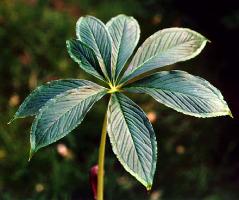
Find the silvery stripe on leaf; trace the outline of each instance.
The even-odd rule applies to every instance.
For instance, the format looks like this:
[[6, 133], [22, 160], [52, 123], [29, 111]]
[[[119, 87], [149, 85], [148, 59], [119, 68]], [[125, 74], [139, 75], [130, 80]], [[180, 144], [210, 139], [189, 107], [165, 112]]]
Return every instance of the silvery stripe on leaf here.
[[149, 189], [151, 188], [155, 171], [157, 158], [157, 145], [154, 131], [152, 126], [142, 109], [126, 96], [120, 93], [116, 93], [111, 96], [108, 108], [108, 132], [112, 146], [114, 152], [124, 168]]
[[190, 59], [198, 55], [204, 47], [208, 40], [203, 36], [196, 32], [189, 29], [181, 28], [168, 28], [157, 32], [151, 36], [147, 39], [145, 41], [137, 51], [123, 77], [121, 83], [125, 82], [142, 74], [161, 67]]
[[132, 17], [130, 17], [121, 14], [111, 19], [106, 25], [111, 36], [112, 40], [112, 75], [115, 80], [117, 80], [117, 79], [125, 65], [127, 61], [133, 52], [138, 42], [140, 35], [140, 28], [137, 21]]
[[31, 130], [31, 138], [30, 136], [31, 144], [31, 155], [35, 152], [40, 148], [48, 145], [60, 139], [65, 136], [80, 124], [89, 110], [90, 110], [94, 103], [104, 96], [106, 93], [106, 89], [96, 84], [88, 83], [88, 84], [72, 89], [58, 95], [54, 98], [48, 101], [40, 110], [33, 123]]
[[198, 117], [212, 117], [226, 115], [231, 115], [230, 109], [229, 109], [227, 104], [224, 100], [222, 95], [218, 89], [213, 86], [207, 81], [199, 77], [191, 75], [183, 71], [176, 70], [172, 71], [165, 71], [159, 72], [144, 78], [133, 83], [128, 85], [124, 90], [135, 93], [145, 93], [150, 95], [156, 100], [161, 103], [182, 113]]
[[95, 53], [98, 59], [102, 71], [106, 77], [107, 79], [111, 80], [111, 62], [112, 44], [110, 36], [104, 24], [98, 19], [94, 17], [90, 16], [85, 16], [87, 17], [80, 17], [76, 25], [76, 34], [79, 40], [80, 40], [85, 43], [94, 50]]
[[88, 46], [79, 40], [73, 39], [71, 40], [67, 40], [66, 43], [68, 52], [70, 56], [74, 61], [78, 63], [81, 68], [88, 73], [100, 79], [101, 80], [105, 81], [104, 75], [103, 74], [97, 58], [93, 50]]

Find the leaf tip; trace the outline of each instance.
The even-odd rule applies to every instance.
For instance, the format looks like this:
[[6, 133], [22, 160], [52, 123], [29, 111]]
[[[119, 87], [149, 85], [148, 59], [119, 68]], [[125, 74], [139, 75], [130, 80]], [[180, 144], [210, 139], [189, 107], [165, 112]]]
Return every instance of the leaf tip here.
[[6, 123], [9, 125], [18, 118], [17, 117], [15, 114], [14, 117], [8, 121], [10, 122]]
[[38, 149], [37, 147], [36, 149], [35, 143], [35, 139], [36, 138], [32, 137], [32, 133], [31, 132], [30, 143], [30, 149], [28, 161], [30, 162], [33, 156], [36, 152]]
[[210, 43], [211, 43], [213, 42], [209, 39], [205, 37], [204, 36], [204, 41]]
[[36, 151], [37, 150], [35, 150], [31, 148], [29, 154], [28, 162], [30, 162], [32, 158]]
[[13, 118], [7, 122], [7, 125], [10, 125], [14, 120], [14, 118]]
[[230, 109], [228, 112], [228, 115], [232, 118], [234, 118]]
[[69, 53], [70, 49], [70, 43], [71, 41], [70, 40], [66, 40], [66, 47]]
[[148, 184], [147, 186], [146, 184], [146, 188], [147, 192], [150, 192], [152, 188], [152, 184]]

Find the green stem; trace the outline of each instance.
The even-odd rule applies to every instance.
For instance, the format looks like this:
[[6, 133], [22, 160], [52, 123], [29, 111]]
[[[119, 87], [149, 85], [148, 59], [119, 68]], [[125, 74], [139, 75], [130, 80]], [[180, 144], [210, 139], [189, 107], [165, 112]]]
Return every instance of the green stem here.
[[102, 132], [101, 136], [101, 140], [99, 150], [98, 166], [97, 189], [97, 200], [103, 200], [104, 188], [104, 168], [105, 150], [106, 139], [107, 129], [107, 112], [106, 112], [103, 124]]

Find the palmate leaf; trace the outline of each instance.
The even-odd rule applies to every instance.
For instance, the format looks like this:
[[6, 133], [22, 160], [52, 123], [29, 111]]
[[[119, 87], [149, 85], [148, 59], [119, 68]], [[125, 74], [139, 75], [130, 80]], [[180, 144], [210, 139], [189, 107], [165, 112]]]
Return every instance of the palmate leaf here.
[[90, 16], [85, 16], [87, 17], [80, 17], [76, 25], [76, 34], [79, 40], [80, 40], [86, 44], [93, 49], [98, 59], [101, 69], [105, 76], [108, 80], [111, 80], [111, 60], [112, 44], [110, 36], [106, 27], [100, 20], [94, 17]]
[[119, 82], [123, 83], [142, 74], [161, 67], [190, 59], [198, 55], [204, 47], [208, 40], [203, 36], [196, 32], [189, 29], [181, 28], [168, 28], [157, 32], [148, 38], [137, 51], [130, 64], [128, 68], [124, 74], [122, 80]]
[[47, 102], [40, 110], [32, 125], [30, 141], [31, 141], [31, 155], [35, 152], [40, 148], [48, 145], [60, 139], [66, 135], [71, 131], [78, 125], [79, 125], [84, 118], [87, 113], [96, 101], [106, 94], [106, 88], [100, 86], [96, 84], [89, 81], [79, 80], [79, 86], [76, 88], [67, 91], [56, 96], [52, 99]]
[[150, 95], [156, 100], [161, 103], [182, 113], [198, 117], [213, 117], [227, 115], [231, 115], [230, 109], [229, 109], [227, 104], [224, 100], [222, 95], [219, 90], [214, 87], [207, 81], [199, 77], [191, 75], [189, 73], [182, 71], [175, 70], [173, 71], [165, 71], [159, 72], [144, 78], [133, 83], [128, 85], [125, 89], [127, 91], [137, 93], [145, 93]]
[[128, 98], [124, 95], [120, 93], [116, 93], [111, 96], [108, 108], [108, 126], [107, 130], [109, 135], [113, 150], [119, 160], [125, 169], [143, 184], [148, 190], [151, 188], [156, 166], [157, 156], [157, 145], [155, 135], [153, 128], [151, 124], [144, 113], [141, 108]]
[[107, 27], [112, 39], [112, 75], [115, 80], [117, 80], [124, 66], [129, 58], [133, 52], [138, 42], [140, 35], [140, 28], [137, 21], [132, 17], [130, 17], [121, 14], [113, 18], [108, 22], [107, 21], [106, 27]]
[[105, 120], [103, 127], [102, 139], [99, 157], [100, 162], [99, 181], [102, 187], [104, 149], [105, 145], [105, 128], [108, 123], [107, 130], [113, 150], [123, 167], [138, 180], [149, 190], [151, 188], [155, 171], [157, 158], [157, 144], [153, 127], [140, 107], [123, 94], [124, 91], [149, 94], [158, 101], [182, 113], [198, 117], [212, 117], [224, 115], [231, 115], [230, 111], [219, 90], [218, 90], [205, 80], [182, 71], [159, 72], [137, 81], [136, 80], [161, 67], [190, 59], [199, 54], [208, 40], [198, 33], [189, 29], [179, 28], [171, 28], [158, 31], [147, 39], [137, 51], [125, 73], [121, 76], [124, 66], [131, 55], [139, 39], [140, 31], [139, 25], [134, 18], [123, 15], [119, 15], [110, 20], [106, 25], [96, 18], [91, 16], [81, 17], [76, 24], [76, 30], [77, 40], [67, 40], [67, 49], [72, 59], [79, 64], [81, 68], [90, 74], [108, 83], [110, 89], [102, 87], [89, 81], [73, 79], [54, 81], [43, 85], [32, 92], [21, 105], [14, 118], [37, 115], [32, 125], [30, 138], [31, 144], [31, 155], [39, 149], [52, 143], [62, 138], [79, 125], [93, 105], [97, 101], [107, 93], [111, 94], [107, 115], [107, 124]]
[[63, 80], [57, 80], [49, 82], [38, 87], [28, 96], [20, 106], [16, 113], [14, 117], [14, 119], [19, 118], [23, 118], [29, 116], [36, 115], [39, 111], [40, 108], [49, 100], [60, 94], [72, 89], [77, 88], [81, 86], [84, 86], [90, 83], [89, 81], [74, 79], [67, 79]]
[[93, 50], [85, 44], [79, 40], [73, 39], [71, 40], [67, 40], [66, 43], [68, 52], [71, 58], [76, 62], [77, 62], [82, 69], [92, 75], [104, 81], [105, 81], [105, 79], [100, 66], [97, 58]]

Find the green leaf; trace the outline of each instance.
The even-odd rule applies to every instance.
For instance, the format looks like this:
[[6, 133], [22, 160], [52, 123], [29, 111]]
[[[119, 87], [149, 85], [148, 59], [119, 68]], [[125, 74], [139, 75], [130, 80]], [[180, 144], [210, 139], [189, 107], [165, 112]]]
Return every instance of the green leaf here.
[[81, 68], [88, 73], [104, 81], [105, 81], [104, 76], [102, 73], [101, 68], [99, 64], [98, 60], [93, 50], [85, 44], [79, 40], [73, 39], [71, 40], [67, 40], [66, 43], [68, 52], [71, 58], [80, 65]]
[[157, 159], [157, 144], [154, 131], [152, 126], [142, 109], [126, 96], [120, 93], [114, 93], [111, 97], [108, 108], [108, 128], [107, 128], [113, 150], [123, 167], [138, 180], [149, 190], [151, 188], [155, 171]]
[[84, 118], [87, 113], [91, 108], [95, 102], [99, 100], [102, 96], [106, 94], [106, 89], [96, 84], [89, 81], [79, 80], [79, 86], [76, 88], [67, 91], [58, 95], [54, 98], [50, 100], [40, 109], [39, 113], [35, 119], [32, 126], [31, 131], [31, 135], [30, 139], [31, 143], [31, 155], [35, 152], [40, 148], [48, 145], [62, 138], [79, 125]]
[[124, 75], [120, 83], [126, 82], [131, 79], [142, 74], [161, 67], [190, 59], [198, 55], [204, 47], [208, 40], [203, 36], [196, 32], [189, 29], [181, 28], [169, 28], [157, 32], [148, 38], [137, 51], [134, 57]]
[[111, 36], [112, 40], [112, 69], [113, 77], [116, 81], [117, 80], [121, 72], [127, 61], [133, 52], [138, 42], [140, 35], [140, 29], [138, 23], [133, 17], [129, 17], [121, 14], [111, 19], [106, 25]]
[[49, 100], [62, 93], [66, 92], [67, 90], [71, 90], [78, 87], [86, 85], [89, 81], [85, 81], [76, 79], [67, 79], [63, 80], [57, 80], [49, 82], [43, 85], [36, 88], [24, 101], [20, 106], [13, 119], [13, 120], [17, 118], [23, 118], [29, 116], [36, 115], [41, 107]]
[[227, 104], [224, 100], [222, 95], [218, 89], [213, 86], [207, 81], [199, 77], [191, 75], [187, 72], [175, 70], [176, 71], [165, 71], [157, 73], [140, 80], [128, 85], [127, 88], [123, 88], [127, 91], [138, 93], [144, 93], [148, 94], [152, 97], [159, 102], [164, 104], [169, 107], [174, 109], [179, 112], [197, 117], [213, 117], [227, 115], [231, 115], [230, 109]]
[[87, 17], [80, 17], [76, 25], [76, 34], [79, 40], [80, 40], [86, 44], [93, 49], [98, 59], [101, 69], [105, 76], [108, 80], [111, 80], [111, 54], [112, 50], [111, 39], [107, 29], [105, 25], [98, 19], [94, 17], [90, 16], [85, 16]]

